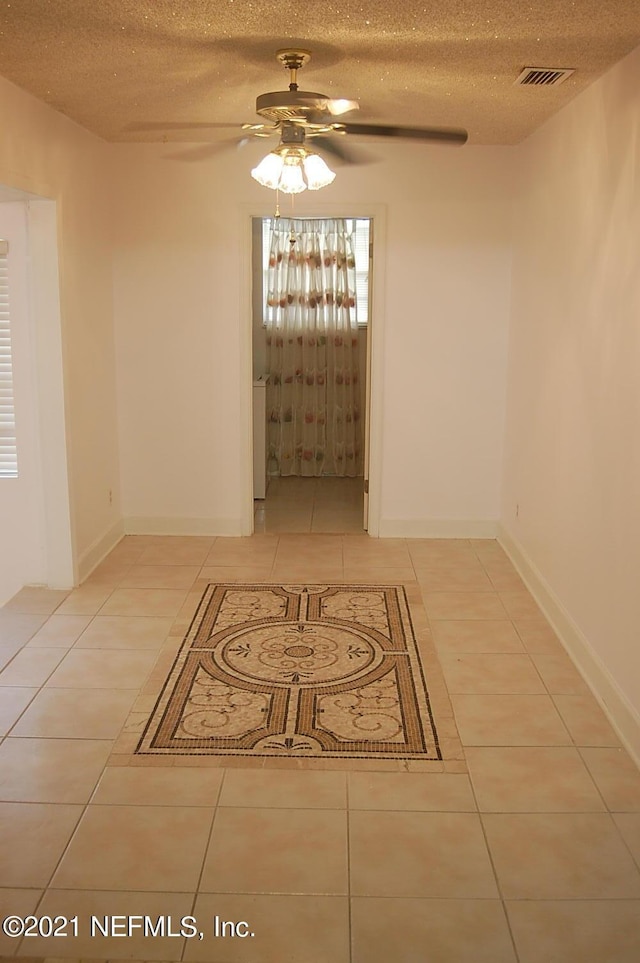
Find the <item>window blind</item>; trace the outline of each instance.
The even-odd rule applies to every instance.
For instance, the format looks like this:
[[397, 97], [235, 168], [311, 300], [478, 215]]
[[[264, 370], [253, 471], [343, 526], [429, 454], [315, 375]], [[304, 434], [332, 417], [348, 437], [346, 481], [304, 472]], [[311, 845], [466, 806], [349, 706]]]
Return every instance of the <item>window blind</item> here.
[[[356, 266], [355, 272], [356, 292], [356, 315], [358, 324], [368, 325], [369, 317], [369, 274], [370, 218], [358, 218], [356, 219], [347, 219], [347, 224], [351, 226]], [[270, 239], [271, 218], [264, 218], [262, 224], [263, 285], [263, 318], [266, 317], [267, 282]]]
[[14, 402], [11, 348], [8, 277], [8, 241], [0, 239], [0, 477], [16, 477], [18, 473], [17, 468], [17, 459]]

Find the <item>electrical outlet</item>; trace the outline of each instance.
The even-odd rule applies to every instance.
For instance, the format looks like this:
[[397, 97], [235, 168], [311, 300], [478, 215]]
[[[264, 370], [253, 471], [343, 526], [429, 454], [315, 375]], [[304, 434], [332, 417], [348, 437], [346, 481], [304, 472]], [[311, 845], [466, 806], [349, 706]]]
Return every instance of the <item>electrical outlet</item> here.
[[109, 505], [111, 506], [113, 503], [113, 494], [112, 489], [109, 489], [108, 498], [109, 496]]
[[515, 513], [516, 519], [519, 515], [519, 505], [517, 502], [515, 509]]

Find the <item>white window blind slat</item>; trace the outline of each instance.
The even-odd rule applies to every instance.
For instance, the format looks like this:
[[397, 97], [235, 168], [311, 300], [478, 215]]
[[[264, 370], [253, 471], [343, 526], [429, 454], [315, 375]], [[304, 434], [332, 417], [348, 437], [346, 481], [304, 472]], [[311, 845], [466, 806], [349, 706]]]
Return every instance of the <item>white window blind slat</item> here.
[[17, 454], [12, 366], [9, 302], [8, 259], [8, 243], [0, 238], [0, 477], [16, 477], [18, 473], [17, 466]]

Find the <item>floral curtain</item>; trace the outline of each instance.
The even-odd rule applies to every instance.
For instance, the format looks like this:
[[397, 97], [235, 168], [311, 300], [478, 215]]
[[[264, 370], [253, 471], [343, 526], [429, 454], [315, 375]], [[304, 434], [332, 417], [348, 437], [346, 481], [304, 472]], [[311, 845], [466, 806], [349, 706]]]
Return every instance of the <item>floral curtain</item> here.
[[280, 218], [273, 221], [269, 259], [266, 331], [268, 372], [267, 405], [269, 470], [280, 475], [318, 476], [323, 474], [349, 476], [361, 475], [362, 453], [362, 435], [359, 406], [360, 386], [358, 335], [355, 288], [355, 262], [351, 236], [345, 219], [302, 219]]

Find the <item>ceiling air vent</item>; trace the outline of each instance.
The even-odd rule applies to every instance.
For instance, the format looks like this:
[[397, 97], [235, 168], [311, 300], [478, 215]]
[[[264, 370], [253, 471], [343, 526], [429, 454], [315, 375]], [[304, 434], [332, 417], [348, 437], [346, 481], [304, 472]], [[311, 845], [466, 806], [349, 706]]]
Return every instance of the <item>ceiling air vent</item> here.
[[575, 69], [546, 68], [525, 67], [517, 78], [514, 84], [521, 86], [556, 86], [563, 82], [565, 79], [575, 72]]

